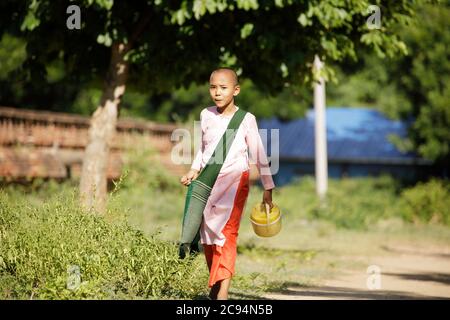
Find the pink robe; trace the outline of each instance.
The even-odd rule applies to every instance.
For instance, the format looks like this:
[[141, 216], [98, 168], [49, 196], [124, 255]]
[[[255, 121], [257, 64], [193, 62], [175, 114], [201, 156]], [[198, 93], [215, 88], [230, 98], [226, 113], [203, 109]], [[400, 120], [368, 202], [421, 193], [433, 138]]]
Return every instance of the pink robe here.
[[[238, 130], [234, 141], [228, 153], [204, 210], [203, 215], [203, 221], [200, 232], [202, 244], [223, 246], [226, 239], [222, 232], [223, 229], [230, 217], [242, 173], [249, 169], [249, 161], [255, 163], [260, 173], [261, 181], [265, 190], [271, 189], [275, 187], [272, 177], [264, 148], [258, 130], [256, 119], [254, 115], [247, 112]], [[191, 167], [193, 169], [200, 170], [205, 166], [214, 151], [216, 146], [224, 133], [228, 125], [232, 115], [225, 116], [219, 113], [216, 106], [214, 106], [203, 109], [200, 115], [202, 135], [201, 147], [198, 152]]]

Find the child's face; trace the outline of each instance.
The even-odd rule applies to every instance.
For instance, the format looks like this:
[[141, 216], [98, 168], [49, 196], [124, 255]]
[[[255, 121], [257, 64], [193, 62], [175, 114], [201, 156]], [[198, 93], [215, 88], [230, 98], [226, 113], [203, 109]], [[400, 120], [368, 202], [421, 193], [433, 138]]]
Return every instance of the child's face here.
[[233, 76], [230, 72], [224, 71], [217, 71], [212, 74], [210, 80], [210, 94], [212, 99], [215, 103], [217, 107], [224, 107], [234, 102], [234, 97], [238, 95], [240, 91], [240, 88]]

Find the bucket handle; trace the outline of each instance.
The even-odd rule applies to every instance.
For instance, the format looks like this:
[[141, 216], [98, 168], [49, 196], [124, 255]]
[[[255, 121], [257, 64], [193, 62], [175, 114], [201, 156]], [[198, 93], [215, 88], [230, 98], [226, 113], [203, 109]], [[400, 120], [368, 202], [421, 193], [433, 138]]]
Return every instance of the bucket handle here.
[[265, 204], [266, 220], [266, 225], [269, 226], [270, 224], [270, 208], [269, 204], [265, 203], [263, 204]]

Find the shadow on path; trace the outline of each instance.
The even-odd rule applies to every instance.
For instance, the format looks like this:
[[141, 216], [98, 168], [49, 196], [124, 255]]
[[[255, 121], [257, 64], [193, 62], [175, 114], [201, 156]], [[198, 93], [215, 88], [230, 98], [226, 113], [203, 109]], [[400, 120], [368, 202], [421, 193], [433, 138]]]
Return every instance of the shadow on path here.
[[430, 257], [441, 258], [450, 259], [450, 254], [446, 253], [429, 252], [425, 252], [420, 250], [402, 248], [398, 248], [389, 246], [381, 246], [382, 249], [388, 252], [404, 254], [415, 255], [429, 256]]
[[400, 278], [405, 280], [420, 281], [434, 282], [446, 285], [450, 285], [450, 274], [442, 273], [387, 273], [383, 273], [383, 275], [392, 276]]
[[284, 298], [281, 296], [276, 297], [275, 299], [302, 299], [302, 297], [316, 299], [352, 299], [357, 300], [361, 299], [382, 300], [418, 300], [441, 299], [449, 299], [444, 297], [427, 296], [406, 292], [399, 291], [369, 290], [361, 290], [350, 288], [327, 286], [309, 286], [309, 287], [298, 285], [294, 283], [287, 283], [287, 289], [276, 291], [272, 291], [271, 294], [280, 294], [286, 297]]

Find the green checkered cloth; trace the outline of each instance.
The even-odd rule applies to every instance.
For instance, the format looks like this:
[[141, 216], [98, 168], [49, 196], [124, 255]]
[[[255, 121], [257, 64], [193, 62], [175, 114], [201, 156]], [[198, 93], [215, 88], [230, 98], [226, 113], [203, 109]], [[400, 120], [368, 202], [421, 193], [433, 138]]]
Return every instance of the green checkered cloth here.
[[190, 183], [186, 196], [182, 227], [182, 233], [180, 243], [179, 254], [180, 258], [184, 258], [189, 253], [194, 253], [199, 251], [199, 243], [200, 237], [199, 232], [202, 221], [204, 210], [212, 189], [230, 148], [233, 142], [239, 127], [247, 112], [240, 109], [237, 110], [233, 116], [226, 130], [208, 162], [197, 178]]

